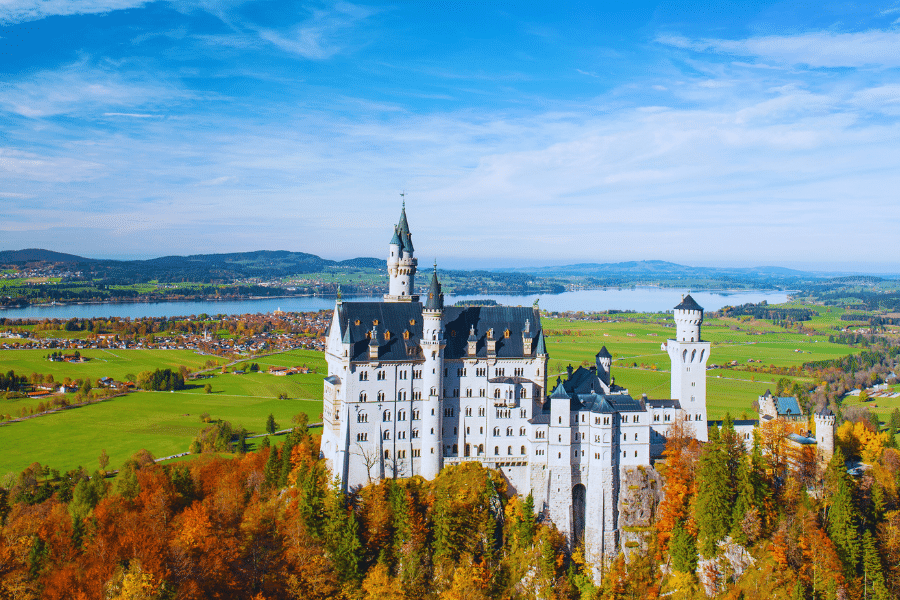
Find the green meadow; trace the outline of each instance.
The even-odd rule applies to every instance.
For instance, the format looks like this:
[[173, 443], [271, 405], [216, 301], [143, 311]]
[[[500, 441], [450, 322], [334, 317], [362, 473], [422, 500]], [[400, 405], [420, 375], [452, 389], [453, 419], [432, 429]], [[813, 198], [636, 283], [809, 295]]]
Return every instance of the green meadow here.
[[[312, 422], [320, 421], [324, 358], [321, 352], [296, 350], [253, 360], [264, 370], [273, 365], [285, 366], [306, 365], [319, 373], [277, 377], [263, 372], [240, 375], [216, 373], [207, 378], [188, 382], [188, 389], [175, 392], [141, 392], [0, 427], [0, 475], [21, 470], [36, 461], [62, 471], [81, 465], [91, 470], [97, 468], [100, 451], [105, 449], [110, 458], [111, 468], [116, 468], [139, 449], [146, 448], [159, 458], [186, 451], [192, 439], [204, 426], [199, 417], [203, 413], [245, 428], [252, 433], [264, 433], [267, 416], [271, 413], [280, 427], [289, 428], [294, 415], [304, 411]], [[201, 367], [210, 357], [179, 350], [114, 350], [115, 358], [96, 358], [84, 364], [52, 363], [42, 358], [43, 351], [7, 351], [0, 354], [0, 366], [4, 371], [54, 373], [54, 379], [109, 376], [122, 379], [125, 374], [160, 368]], [[0, 412], [16, 412], [19, 406], [36, 404], [36, 400], [0, 400]], [[106, 351], [84, 351], [91, 357], [107, 357]], [[209, 383], [214, 393], [205, 394], [203, 387]], [[282, 393], [288, 399], [277, 399]]]
[[[320, 420], [325, 359], [321, 352], [298, 350], [247, 360], [258, 363], [262, 372], [241, 375], [213, 370], [208, 378], [188, 382], [188, 389], [176, 392], [141, 392], [0, 427], [0, 475], [19, 471], [36, 461], [62, 471], [82, 465], [90, 469], [97, 468], [97, 457], [104, 448], [115, 468], [142, 447], [159, 457], [186, 451], [193, 437], [204, 427], [198, 416], [204, 412], [256, 433], [263, 433], [267, 415], [272, 413], [280, 426], [289, 427], [292, 416], [305, 411], [312, 423]], [[752, 402], [768, 388], [774, 389], [780, 375], [753, 373], [734, 368], [747, 365], [788, 367], [858, 352], [856, 348], [828, 342], [828, 336], [840, 325], [841, 309], [832, 309], [804, 324], [804, 331], [786, 330], [769, 321], [746, 318], [706, 319], [702, 336], [712, 344], [709, 363], [724, 367], [707, 371], [708, 408], [710, 418], [753, 416]], [[549, 382], [551, 386], [567, 366], [591, 365], [600, 347], [605, 345], [613, 356], [613, 377], [635, 397], [645, 393], [652, 398], [669, 398], [669, 357], [659, 346], [674, 333], [670, 315], [629, 314], [616, 321], [605, 322], [542, 318], [550, 357]], [[85, 364], [55, 363], [45, 360], [46, 350], [4, 350], [0, 352], [0, 370], [15, 370], [18, 374], [53, 373], [55, 380], [108, 377], [119, 379], [148, 370], [184, 367], [200, 371], [211, 358], [225, 365], [225, 359], [201, 355], [188, 350], [86, 350], [81, 352], [92, 359]], [[269, 366], [304, 366], [316, 372], [279, 378], [265, 373]], [[22, 406], [36, 404], [35, 400], [0, 400], [0, 413], [18, 413]], [[866, 403], [886, 420], [886, 415], [900, 404], [900, 399]], [[815, 383], [808, 379], [787, 377], [805, 384]], [[203, 393], [208, 382], [214, 393]]]

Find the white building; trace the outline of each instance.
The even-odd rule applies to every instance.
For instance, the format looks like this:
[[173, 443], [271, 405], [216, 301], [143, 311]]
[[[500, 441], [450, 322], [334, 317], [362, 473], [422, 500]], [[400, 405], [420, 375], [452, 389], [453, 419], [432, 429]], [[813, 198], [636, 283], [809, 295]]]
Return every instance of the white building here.
[[324, 428], [321, 445], [323, 455], [346, 490], [386, 477], [420, 475], [432, 479], [443, 466], [472, 460], [502, 471], [513, 493], [533, 494], [536, 508], [566, 533], [573, 544], [584, 539], [587, 558], [598, 563], [619, 553], [619, 491], [625, 470], [651, 465], [651, 459], [661, 457], [670, 424], [681, 418], [699, 422], [694, 431], [706, 440], [705, 366], [711, 345], [700, 338], [703, 310], [689, 295], [675, 308], [676, 338], [662, 345], [672, 358], [671, 400], [634, 398], [612, 378], [610, 353], [601, 347], [591, 368], [568, 369], [565, 380], [558, 378], [547, 388], [548, 355], [538, 308], [493, 306], [445, 307], [436, 269], [424, 304], [413, 292], [417, 264], [404, 208], [388, 249], [389, 292], [382, 302], [337, 302], [326, 346], [328, 373], [324, 386]]

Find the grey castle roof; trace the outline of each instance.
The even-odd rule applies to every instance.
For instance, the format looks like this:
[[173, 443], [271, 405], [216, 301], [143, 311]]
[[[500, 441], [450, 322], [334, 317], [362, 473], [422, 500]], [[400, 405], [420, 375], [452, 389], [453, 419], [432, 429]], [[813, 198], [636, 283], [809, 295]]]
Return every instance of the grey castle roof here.
[[[580, 367], [571, 373], [565, 381], [560, 380], [550, 399], [558, 399], [569, 398], [571, 405], [571, 410], [587, 410], [593, 412], [609, 413], [616, 412], [637, 412], [646, 410], [643, 402], [624, 394], [602, 394], [604, 388], [595, 371]], [[549, 409], [548, 402], [545, 406], [545, 410]]]
[[703, 311], [703, 309], [688, 293], [682, 300], [674, 309], [676, 310]]
[[816, 412], [816, 416], [817, 415], [821, 417], [825, 417], [834, 416], [834, 414], [828, 406], [826, 405], [827, 406], [823, 406], [823, 408]]
[[[379, 360], [388, 361], [414, 360], [420, 358], [420, 344], [422, 335], [423, 305], [418, 302], [343, 302], [338, 309], [340, 313], [338, 321], [345, 326], [342, 338], [350, 345], [349, 357], [351, 361], [369, 361], [369, 342], [368, 335], [377, 321], [377, 341], [379, 349]], [[532, 346], [539, 345], [541, 333], [539, 312], [531, 307], [480, 306], [476, 307], [448, 307], [444, 309], [442, 321], [444, 325], [446, 346], [443, 357], [449, 360], [460, 359], [468, 356], [468, 342], [470, 330], [474, 327], [476, 343], [476, 357], [487, 357], [487, 332], [493, 328], [497, 358], [520, 358], [525, 356], [522, 332], [526, 318], [532, 322]], [[511, 332], [509, 338], [504, 335], [507, 330]], [[537, 355], [534, 349], [528, 356]]]
[[595, 356], [597, 358], [612, 358], [612, 356], [607, 349], [605, 344]]
[[406, 251], [413, 254], [414, 249], [412, 244], [410, 232], [405, 210], [405, 202], [401, 211], [400, 219], [394, 230], [394, 235], [390, 243], [393, 244], [399, 245], [401, 252]]
[[427, 298], [424, 308], [427, 310], [442, 310], [444, 305], [444, 299], [440, 283], [437, 276], [436, 266], [432, 276]]

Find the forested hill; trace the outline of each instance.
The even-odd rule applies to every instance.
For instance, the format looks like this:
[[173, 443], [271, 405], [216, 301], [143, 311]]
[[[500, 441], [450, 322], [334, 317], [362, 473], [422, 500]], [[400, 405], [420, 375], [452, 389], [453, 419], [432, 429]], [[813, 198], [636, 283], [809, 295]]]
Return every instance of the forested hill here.
[[59, 269], [79, 271], [86, 277], [102, 279], [110, 283], [130, 284], [150, 281], [171, 282], [185, 281], [207, 283], [256, 277], [263, 278], [278, 278], [304, 273], [317, 273], [331, 267], [386, 269], [386, 261], [374, 258], [356, 258], [343, 261], [328, 260], [313, 254], [284, 251], [260, 251], [236, 253], [181, 256], [169, 256], [145, 260], [114, 260], [94, 259], [39, 249], [0, 252], [0, 265], [20, 268], [24, 266], [39, 267], [55, 267]]

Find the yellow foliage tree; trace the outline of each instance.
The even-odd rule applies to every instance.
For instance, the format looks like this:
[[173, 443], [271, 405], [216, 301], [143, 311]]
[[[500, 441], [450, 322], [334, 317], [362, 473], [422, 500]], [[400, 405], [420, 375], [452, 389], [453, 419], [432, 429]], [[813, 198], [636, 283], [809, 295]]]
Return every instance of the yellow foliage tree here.
[[389, 570], [384, 564], [379, 563], [370, 569], [362, 584], [363, 591], [365, 592], [365, 600], [387, 600], [402, 599], [404, 595], [400, 587], [399, 581], [391, 577]]

